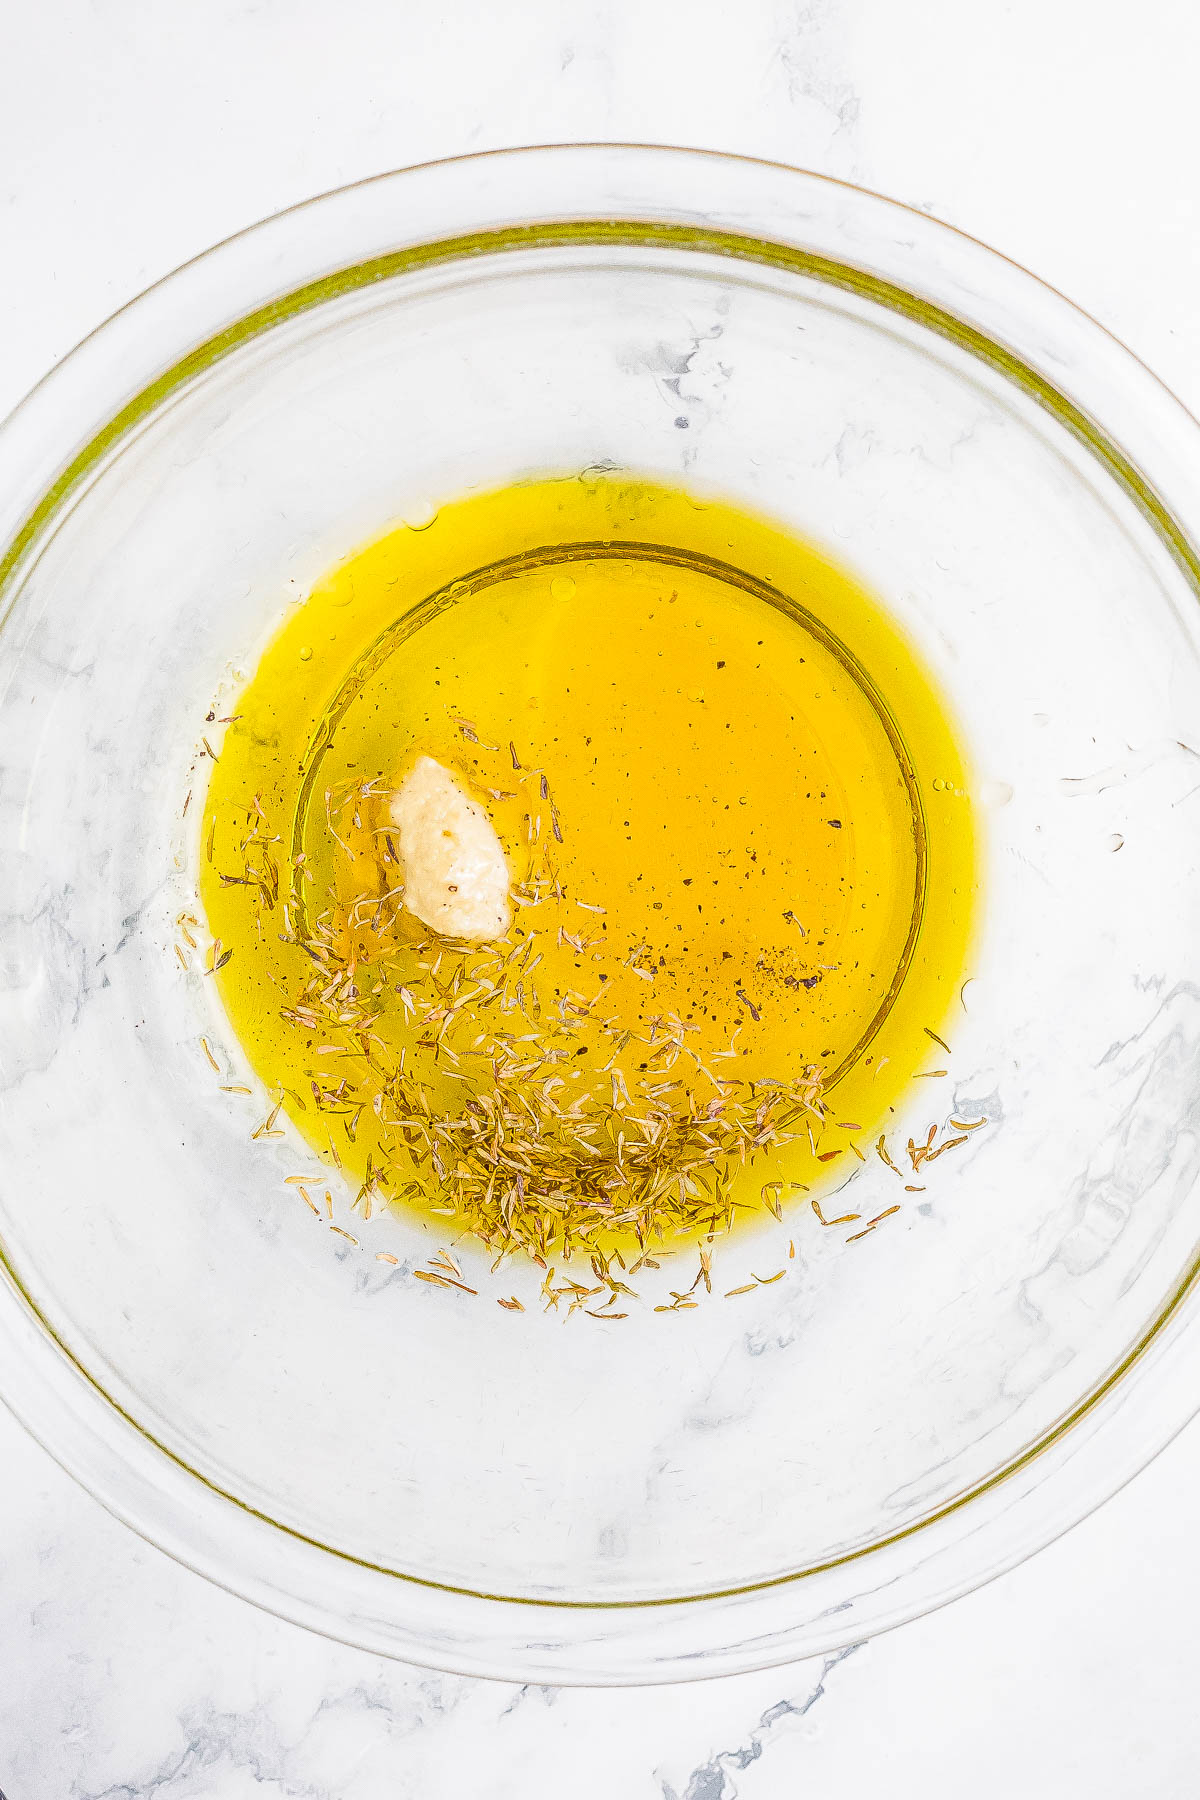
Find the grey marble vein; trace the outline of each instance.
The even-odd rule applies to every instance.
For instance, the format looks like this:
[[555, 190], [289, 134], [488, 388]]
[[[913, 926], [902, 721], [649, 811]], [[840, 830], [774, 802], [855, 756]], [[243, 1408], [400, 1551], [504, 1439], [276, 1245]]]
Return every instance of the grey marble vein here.
[[718, 1752], [692, 1771], [682, 1795], [667, 1781], [662, 1784], [663, 1800], [736, 1800], [739, 1788], [733, 1777], [754, 1765], [769, 1747], [774, 1734], [783, 1721], [795, 1722], [804, 1719], [826, 1694], [828, 1680], [833, 1670], [848, 1659], [861, 1646], [851, 1646], [825, 1658], [813, 1686], [800, 1699], [785, 1698], [768, 1708], [743, 1743], [733, 1749]]

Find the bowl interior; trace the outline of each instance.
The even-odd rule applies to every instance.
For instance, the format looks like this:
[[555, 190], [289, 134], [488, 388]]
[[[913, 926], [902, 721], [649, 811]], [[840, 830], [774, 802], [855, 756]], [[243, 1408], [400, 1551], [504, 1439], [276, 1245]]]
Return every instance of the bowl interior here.
[[[854, 289], [680, 242], [592, 241], [584, 232], [346, 281], [260, 330], [151, 408], [95, 468], [25, 571], [0, 637], [0, 827], [5, 847], [0, 1232], [13, 1273], [72, 1355], [137, 1424], [216, 1489], [315, 1542], [373, 1565], [488, 1594], [620, 1601], [708, 1594], [813, 1567], [903, 1532], [1009, 1465], [1101, 1384], [1167, 1305], [1196, 1251], [1192, 1195], [1200, 1152], [1200, 1007], [1191, 942], [1200, 902], [1200, 666], [1193, 589], [1135, 503], [1061, 419], [960, 345]], [[354, 1228], [361, 1250], [319, 1228], [281, 1178], [314, 1165], [298, 1142], [250, 1142], [264, 1100], [223, 1094], [199, 1043], [205, 1034], [230, 1085], [244, 1066], [198, 969], [179, 969], [176, 918], [194, 907], [199, 735], [211, 705], [229, 700], [281, 618], [330, 564], [385, 527], [462, 493], [548, 470], [583, 479], [598, 466], [630, 469], [728, 496], [796, 528], [855, 569], [911, 634], [950, 695], [964, 730], [987, 852], [982, 928], [945, 1079], [917, 1084], [900, 1135], [953, 1115], [992, 1121], [875, 1236], [848, 1246], [801, 1211], [730, 1242], [713, 1301], [683, 1316], [635, 1308], [619, 1330], [538, 1309], [536, 1270], [512, 1275], [527, 1312], [421, 1286], [411, 1271], [439, 1240], [392, 1217]], [[793, 1239], [788, 1280], [731, 1301], [720, 1298]], [[894, 1177], [868, 1164], [854, 1174], [856, 1211], [892, 1203]]]

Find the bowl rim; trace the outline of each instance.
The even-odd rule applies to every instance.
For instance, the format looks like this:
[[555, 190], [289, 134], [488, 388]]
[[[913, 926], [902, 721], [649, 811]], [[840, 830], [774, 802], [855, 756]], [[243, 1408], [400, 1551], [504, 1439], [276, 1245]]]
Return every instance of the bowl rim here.
[[[1146, 516], [1200, 596], [1200, 518], [1186, 479], [1200, 447], [1200, 427], [1167, 388], [1108, 331], [1008, 257], [912, 208], [831, 177], [721, 152], [599, 142], [477, 152], [380, 174], [295, 204], [205, 250], [121, 307], [40, 380], [0, 428], [0, 625], [30, 559], [113, 448], [199, 373], [273, 325], [359, 286], [431, 266], [534, 246], [658, 245], [740, 259], [843, 287], [953, 341], [1025, 390], [1087, 448]], [[108, 1395], [42, 1315], [0, 1243], [0, 1396], [83, 1487], [148, 1540], [232, 1591], [330, 1636], [428, 1666], [506, 1678], [615, 1684], [719, 1675], [833, 1650], [940, 1605], [1024, 1559], [1107, 1499], [1171, 1439], [1200, 1405], [1200, 1338], [1193, 1315], [1200, 1257], [1187, 1269], [1155, 1322], [1084, 1399], [1009, 1464], [908, 1527], [821, 1565], [699, 1595], [599, 1602], [480, 1593], [364, 1562], [256, 1511], [161, 1445]], [[350, 240], [374, 252], [337, 262]], [[460, 228], [435, 234], [442, 218]]]

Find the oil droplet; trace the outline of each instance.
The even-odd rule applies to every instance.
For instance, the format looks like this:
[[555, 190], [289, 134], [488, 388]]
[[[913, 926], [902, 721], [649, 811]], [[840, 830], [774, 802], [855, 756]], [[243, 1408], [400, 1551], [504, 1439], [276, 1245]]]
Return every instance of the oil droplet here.
[[553, 598], [560, 601], [570, 600], [576, 592], [576, 585], [573, 579], [567, 576], [558, 576], [552, 580], [550, 590]]
[[416, 531], [426, 530], [434, 523], [438, 515], [438, 509], [434, 503], [426, 497], [422, 496], [413, 499], [404, 508], [401, 515], [402, 523], [410, 529]]
[[943, 791], [945, 784], [941, 778], [934, 778], [932, 785], [935, 792], [939, 792]]
[[299, 651], [299, 656], [300, 660], [306, 662], [312, 659], [313, 652], [311, 647], [307, 646], [302, 646]]
[[1123, 834], [1118, 833], [1113, 833], [1108, 840], [1108, 847], [1110, 851], [1114, 853], [1123, 848], [1124, 842]]
[[1013, 800], [1014, 788], [1009, 782], [993, 779], [985, 779], [979, 788], [979, 797], [982, 804], [988, 808], [998, 809], [1007, 805]]

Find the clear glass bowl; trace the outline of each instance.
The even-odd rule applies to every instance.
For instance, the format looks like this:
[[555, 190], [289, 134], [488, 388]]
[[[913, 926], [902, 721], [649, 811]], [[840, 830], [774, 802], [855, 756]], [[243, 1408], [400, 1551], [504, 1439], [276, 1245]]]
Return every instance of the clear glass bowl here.
[[[1194, 1410], [1200, 1366], [1195, 1294], [1200, 1153], [1200, 654], [1196, 551], [1200, 431], [1132, 356], [1054, 293], [980, 245], [876, 196], [780, 167], [687, 152], [597, 145], [503, 153], [388, 175], [280, 215], [198, 259], [118, 314], [40, 385], [0, 434], [3, 624], [0, 639], [0, 839], [3, 843], [0, 1382], [9, 1405], [96, 1496], [154, 1542], [237, 1592], [327, 1633], [423, 1664], [530, 1680], [615, 1682], [723, 1674], [829, 1649], [943, 1602], [1045, 1544], [1138, 1469]], [[319, 1227], [280, 1178], [308, 1161], [299, 1143], [249, 1143], [262, 1101], [221, 1093], [200, 1036], [234, 1084], [241, 1064], [201, 974], [178, 965], [176, 917], [194, 903], [199, 732], [312, 578], [379, 529], [476, 487], [601, 464], [713, 489], [794, 526], [857, 570], [910, 631], [964, 720], [987, 847], [983, 927], [938, 1109], [992, 1119], [887, 1228], [852, 1246], [799, 1213], [729, 1247], [728, 1286], [782, 1233], [798, 1243], [787, 1281], [679, 1317], [637, 1308], [619, 1329], [421, 1287], [410, 1271], [432, 1240], [401, 1220], [376, 1221], [359, 1250]], [[892, 1194], [883, 1168], [858, 1171], [855, 1207]], [[930, 1082], [906, 1122], [925, 1128]]]

